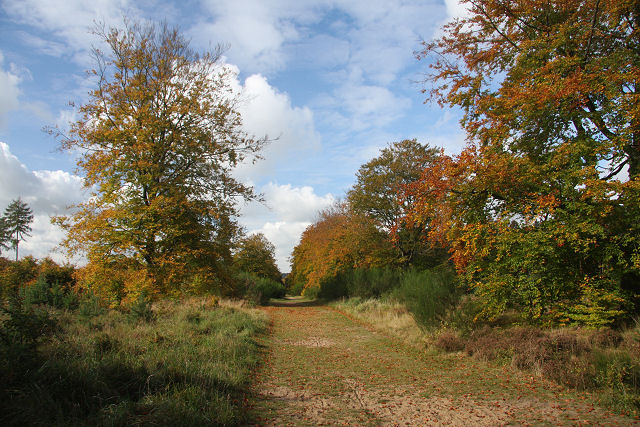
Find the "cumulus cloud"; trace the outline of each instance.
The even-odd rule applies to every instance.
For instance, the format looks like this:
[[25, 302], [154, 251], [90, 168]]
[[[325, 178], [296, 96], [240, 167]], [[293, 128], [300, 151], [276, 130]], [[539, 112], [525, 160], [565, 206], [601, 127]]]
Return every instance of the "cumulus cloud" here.
[[[82, 201], [84, 197], [82, 178], [63, 171], [30, 171], [16, 156], [12, 154], [7, 144], [0, 142], [0, 209], [4, 210], [9, 203], [19, 197], [29, 205], [34, 214], [32, 237], [28, 238], [21, 246], [21, 254], [42, 257], [49, 255], [51, 250], [60, 242], [63, 236], [63, 232], [49, 222], [50, 216], [64, 214], [68, 206]], [[61, 254], [52, 254], [54, 259], [61, 260]]]
[[233, 84], [234, 88], [244, 101], [240, 104], [239, 109], [243, 119], [243, 126], [246, 131], [258, 137], [267, 136], [273, 140], [265, 148], [261, 154], [264, 159], [256, 164], [243, 164], [237, 170], [235, 174], [244, 180], [257, 180], [271, 173], [277, 166], [287, 162], [294, 156], [304, 152], [309, 152], [320, 148], [320, 138], [315, 131], [313, 113], [308, 107], [294, 107], [288, 95], [280, 92], [269, 84], [266, 78], [260, 75], [252, 75], [245, 80], [242, 87], [237, 79]]
[[316, 218], [319, 211], [332, 205], [336, 200], [332, 194], [318, 195], [311, 186], [296, 187], [289, 184], [281, 185], [270, 182], [260, 189], [265, 199], [265, 204], [253, 203], [243, 208], [240, 222], [251, 233], [262, 232], [276, 247], [276, 261], [281, 271], [290, 271], [289, 258], [293, 249], [298, 242], [302, 233]]
[[450, 19], [461, 18], [468, 17], [470, 13], [466, 4], [462, 4], [459, 0], [444, 0], [449, 18]]
[[2, 52], [0, 52], [0, 127], [4, 127], [7, 113], [12, 110], [18, 108], [19, 103], [18, 98], [20, 94], [19, 84], [21, 80], [18, 74], [13, 70], [4, 70], [4, 60]]

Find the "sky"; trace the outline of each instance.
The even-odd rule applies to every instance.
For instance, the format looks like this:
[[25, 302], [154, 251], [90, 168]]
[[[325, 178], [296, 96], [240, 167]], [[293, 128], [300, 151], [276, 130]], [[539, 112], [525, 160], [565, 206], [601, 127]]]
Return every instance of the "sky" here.
[[220, 44], [226, 47], [223, 60], [237, 73], [231, 84], [244, 101], [239, 106], [245, 130], [257, 136], [267, 136], [273, 140], [261, 154], [264, 159], [253, 165], [243, 165], [235, 170], [236, 178], [253, 185], [266, 201], [241, 206], [240, 224], [250, 233], [262, 232], [276, 247], [276, 261], [281, 271], [290, 271], [289, 258], [304, 229], [316, 220], [318, 211], [341, 199], [354, 183], [356, 170], [391, 142], [413, 138], [456, 154], [464, 144], [464, 134], [459, 126], [460, 112], [425, 102], [425, 95], [421, 91], [428, 61], [415, 59], [422, 40], [431, 41], [446, 21], [464, 14], [464, 7], [452, 0], [0, 0], [0, 212], [18, 196], [28, 203], [34, 212], [32, 236], [20, 245], [20, 256], [50, 257], [59, 262], [67, 261], [63, 252], [56, 248], [65, 234], [50, 222], [50, 216], [68, 213], [68, 207], [89, 197], [75, 164], [77, 153], [59, 151], [57, 141], [42, 129], [55, 126], [64, 130], [77, 118], [76, 107], [83, 104], [95, 83], [85, 72], [94, 66], [90, 50], [101, 42], [88, 32], [95, 21], [119, 27], [126, 19], [157, 22], [165, 20], [172, 26], [178, 26], [196, 50], [203, 51]]

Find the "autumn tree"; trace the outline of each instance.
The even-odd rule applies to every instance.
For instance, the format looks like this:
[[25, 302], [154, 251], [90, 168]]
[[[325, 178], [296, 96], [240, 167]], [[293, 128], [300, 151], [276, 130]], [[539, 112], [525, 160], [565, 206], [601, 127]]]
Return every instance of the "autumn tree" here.
[[406, 186], [418, 180], [423, 170], [429, 166], [439, 154], [439, 150], [411, 139], [392, 143], [380, 151], [380, 155], [361, 166], [356, 174], [356, 182], [346, 197], [353, 212], [365, 215], [371, 219], [379, 229], [387, 233], [393, 232], [394, 244], [399, 262], [404, 265], [419, 265], [424, 266], [436, 263], [444, 259], [443, 251], [425, 241], [428, 224], [408, 224], [405, 219], [407, 212], [412, 209], [413, 201], [411, 196], [398, 198]]
[[[16, 253], [16, 261], [18, 261], [19, 253], [19, 242], [30, 236], [32, 222], [34, 217], [31, 208], [19, 198], [12, 201], [5, 210], [3, 217], [0, 220], [0, 231], [6, 240], [10, 243], [10, 247], [14, 248]], [[5, 244], [1, 245], [6, 248]]]
[[135, 270], [139, 267], [143, 274], [134, 274], [139, 285], [155, 292], [179, 292], [193, 277], [219, 287], [225, 283], [224, 274], [231, 261], [231, 242], [237, 233], [235, 200], [256, 198], [252, 189], [232, 178], [231, 169], [247, 157], [253, 157], [265, 142], [245, 133], [236, 106], [237, 100], [229, 87], [233, 73], [220, 62], [221, 49], [202, 53], [195, 52], [179, 31], [166, 25], [127, 23], [124, 28], [97, 28], [95, 32], [107, 47], [106, 51], [95, 49], [97, 87], [89, 93], [89, 101], [79, 108], [80, 119], [72, 124], [69, 136], [60, 135], [62, 148], [81, 153], [77, 164], [84, 177], [84, 186], [93, 193], [89, 200], [77, 206], [74, 214], [56, 220], [68, 231], [64, 244], [71, 252], [84, 251], [97, 272], [104, 266], [125, 262]]
[[250, 273], [260, 277], [268, 278], [277, 282], [281, 282], [282, 276], [276, 264], [275, 257], [275, 246], [261, 233], [256, 233], [241, 239], [233, 256], [233, 263], [236, 268], [241, 271]]
[[443, 105], [460, 106], [464, 112], [462, 123], [468, 134], [469, 143], [459, 156], [444, 157], [427, 169], [409, 193], [418, 200], [409, 217], [418, 220], [430, 218], [432, 237], [450, 243], [457, 267], [486, 303], [485, 314], [495, 315], [510, 307], [518, 308], [532, 320], [597, 325], [609, 324], [631, 309], [630, 303], [640, 290], [640, 251], [638, 218], [640, 214], [640, 101], [638, 85], [640, 78], [640, 6], [637, 1], [613, 0], [563, 0], [545, 1], [465, 0], [470, 16], [446, 24], [442, 37], [425, 45], [419, 57], [431, 59], [428, 94]]
[[320, 212], [318, 220], [304, 231], [298, 244], [294, 249], [291, 258], [292, 262], [291, 283], [304, 283], [305, 289], [319, 289], [322, 280], [336, 275], [348, 269], [378, 267], [389, 265], [394, 257], [393, 250], [386, 234], [378, 229], [370, 218], [350, 211], [347, 203], [339, 203], [334, 206]]

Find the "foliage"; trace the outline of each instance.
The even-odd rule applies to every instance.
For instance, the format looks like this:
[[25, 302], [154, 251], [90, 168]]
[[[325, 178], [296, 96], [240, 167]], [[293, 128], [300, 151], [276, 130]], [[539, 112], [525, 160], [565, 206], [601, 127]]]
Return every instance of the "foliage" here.
[[84, 175], [84, 185], [93, 192], [88, 201], [78, 205], [72, 215], [57, 218], [56, 222], [67, 230], [67, 238], [63, 243], [70, 252], [86, 252], [94, 272], [126, 259], [124, 269], [138, 277], [121, 286], [123, 295], [149, 288], [149, 294], [179, 293], [192, 282], [194, 276], [205, 276], [205, 281], [213, 285], [224, 284], [231, 258], [230, 247], [237, 230], [235, 201], [255, 199], [253, 190], [235, 180], [231, 174], [233, 167], [259, 150], [265, 141], [245, 134], [230, 85], [231, 70], [220, 63], [220, 49], [200, 54], [189, 48], [188, 41], [175, 29], [160, 25], [129, 24], [123, 29], [95, 29], [108, 48], [107, 52], [95, 50], [98, 86], [89, 93], [89, 101], [79, 108], [80, 119], [72, 124], [69, 137], [59, 134], [62, 148], [80, 152], [78, 167]]
[[367, 217], [351, 212], [345, 204], [340, 204], [320, 213], [319, 221], [309, 226], [303, 233], [299, 244], [294, 248], [292, 256], [292, 270], [290, 275], [292, 283], [305, 283], [305, 296], [308, 288], [320, 288], [322, 279], [333, 277], [342, 272], [355, 268], [381, 267], [393, 263], [394, 258], [393, 249], [385, 233], [376, 228], [372, 221]]
[[418, 223], [429, 222], [431, 239], [449, 246], [458, 271], [485, 303], [484, 315], [492, 319], [511, 307], [522, 311], [531, 321], [599, 326], [611, 324], [635, 309], [630, 305], [640, 291], [640, 247], [638, 243], [640, 208], [640, 103], [637, 92], [640, 33], [638, 26], [639, 9], [628, 1], [571, 0], [519, 2], [496, 0], [467, 1], [471, 15], [446, 25], [442, 37], [425, 45], [421, 57], [434, 56], [431, 97], [441, 103], [463, 108], [463, 123], [470, 141], [459, 156], [441, 156], [424, 170], [420, 180], [409, 186], [406, 196], [416, 201], [406, 220]]
[[9, 230], [8, 223], [4, 217], [0, 217], [0, 255], [3, 250], [9, 249], [10, 245], [11, 237], [11, 233]]
[[242, 273], [239, 278], [242, 284], [242, 288], [244, 289], [244, 297], [253, 303], [256, 304], [266, 305], [269, 301], [270, 298], [280, 298], [284, 297], [286, 293], [286, 289], [282, 282], [263, 277], [261, 277], [248, 273]]
[[345, 297], [372, 298], [380, 297], [388, 293], [402, 283], [403, 271], [386, 267], [384, 268], [360, 268], [347, 270], [339, 273], [336, 276], [324, 278], [321, 282], [319, 297], [330, 300]]
[[[89, 319], [67, 312], [52, 312], [60, 328], [51, 339], [38, 338], [39, 346], [32, 348], [31, 359], [22, 363], [11, 354], [0, 350], [0, 422], [4, 425], [138, 425], [156, 424], [189, 425], [238, 425], [246, 423], [245, 397], [252, 372], [259, 360], [259, 348], [255, 338], [266, 329], [266, 318], [260, 313], [223, 307], [212, 309], [194, 301], [184, 302], [163, 302], [153, 311], [158, 313], [154, 323], [130, 322], [127, 315], [117, 311], [110, 311]], [[5, 321], [0, 327], [0, 338], [10, 330]]]
[[455, 274], [450, 268], [444, 266], [430, 270], [420, 271], [406, 271], [399, 285], [392, 293], [393, 297], [405, 304], [415, 319], [419, 326], [426, 328], [438, 327], [445, 319], [445, 317], [458, 301], [460, 294]]
[[250, 273], [260, 277], [267, 278], [277, 282], [281, 282], [282, 276], [276, 264], [275, 257], [275, 246], [261, 233], [257, 233], [241, 239], [233, 256], [233, 262], [235, 267], [240, 271]]
[[382, 150], [379, 156], [362, 165], [356, 174], [357, 181], [349, 192], [347, 198], [350, 208], [356, 213], [368, 216], [380, 230], [388, 233], [393, 230], [394, 245], [399, 263], [406, 265], [418, 265], [424, 267], [441, 262], [445, 255], [443, 251], [426, 242], [426, 229], [423, 224], [410, 223], [405, 220], [407, 211], [412, 210], [413, 200], [407, 196], [399, 204], [397, 195], [408, 185], [418, 180], [422, 171], [430, 165], [438, 155], [438, 151], [413, 139], [392, 143]]
[[19, 252], [19, 242], [30, 236], [31, 228], [30, 224], [33, 220], [33, 213], [29, 206], [19, 198], [12, 201], [6, 209], [0, 223], [0, 249], [5, 246], [6, 241], [10, 242], [11, 246], [16, 252], [16, 261], [18, 260]]

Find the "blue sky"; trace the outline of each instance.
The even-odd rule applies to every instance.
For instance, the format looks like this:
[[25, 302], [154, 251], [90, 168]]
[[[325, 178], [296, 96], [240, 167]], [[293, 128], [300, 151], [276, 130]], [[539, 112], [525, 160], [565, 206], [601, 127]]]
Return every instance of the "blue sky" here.
[[48, 222], [51, 215], [64, 213], [67, 206], [85, 198], [72, 154], [57, 151], [57, 142], [41, 128], [56, 125], [64, 129], [76, 116], [70, 101], [80, 105], [95, 83], [84, 74], [93, 64], [89, 49], [100, 44], [88, 31], [95, 19], [119, 27], [124, 16], [137, 20], [167, 20], [170, 25], [178, 25], [197, 50], [220, 43], [229, 46], [224, 59], [238, 74], [232, 84], [244, 100], [241, 106], [245, 128], [252, 133], [277, 138], [263, 153], [264, 160], [255, 165], [243, 165], [235, 173], [265, 195], [266, 205], [243, 205], [241, 222], [249, 232], [263, 232], [276, 246], [280, 270], [289, 271], [288, 258], [302, 231], [313, 221], [317, 212], [343, 196], [353, 183], [356, 170], [388, 143], [411, 137], [456, 153], [465, 141], [456, 112], [425, 103], [420, 82], [428, 64], [414, 57], [421, 40], [430, 40], [447, 20], [464, 12], [456, 0], [192, 0], [176, 2], [159, 0], [0, 0], [0, 210], [18, 195], [30, 204], [36, 216], [31, 237], [21, 245], [21, 254], [41, 257], [50, 254], [59, 261], [64, 259], [61, 253], [52, 252], [63, 234]]

